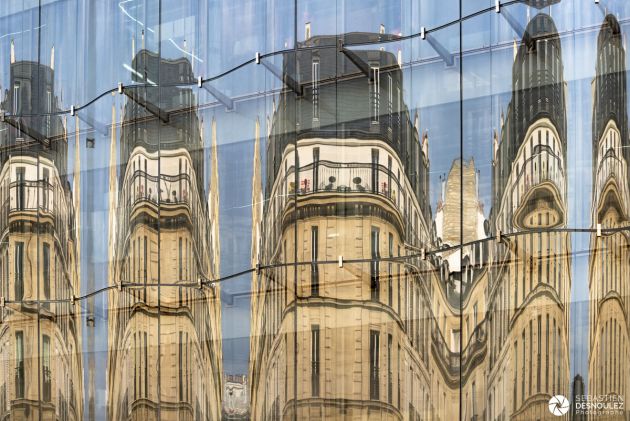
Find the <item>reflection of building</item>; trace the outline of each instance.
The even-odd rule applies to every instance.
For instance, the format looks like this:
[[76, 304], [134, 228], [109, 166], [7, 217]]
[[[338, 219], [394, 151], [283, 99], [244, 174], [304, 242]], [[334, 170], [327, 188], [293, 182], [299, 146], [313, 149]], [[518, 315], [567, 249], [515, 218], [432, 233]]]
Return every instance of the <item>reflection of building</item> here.
[[120, 166], [116, 162], [117, 156], [115, 130], [112, 135], [110, 173], [110, 283], [118, 287], [110, 292], [108, 386], [109, 419], [141, 420], [218, 419], [220, 415], [222, 360], [220, 342], [220, 307], [218, 286], [198, 287], [198, 281], [217, 277], [219, 272], [218, 225], [218, 171], [216, 151], [216, 128], [212, 123], [212, 173], [210, 179], [211, 201], [207, 199], [204, 184], [204, 155], [202, 129], [194, 108], [195, 100], [191, 88], [178, 88], [173, 85], [193, 80], [191, 64], [186, 60], [159, 60], [155, 54], [142, 49], [133, 61], [135, 79], [158, 81], [168, 87], [124, 88], [130, 100], [125, 104], [120, 142]]
[[[593, 81], [593, 189], [592, 214], [593, 228], [612, 229], [628, 225], [630, 221], [630, 206], [628, 168], [630, 153], [628, 137], [626, 72], [625, 65], [626, 58], [620, 25], [614, 15], [607, 15], [598, 35], [596, 76]], [[627, 380], [630, 375], [628, 356], [629, 323], [628, 316], [630, 309], [628, 298], [629, 275], [628, 234], [626, 230], [592, 235], [589, 273], [590, 317], [589, 395], [614, 395], [629, 396]], [[626, 419], [618, 415], [609, 419]]]
[[[72, 297], [80, 295], [79, 263], [75, 213], [79, 198], [73, 197], [67, 174], [68, 144], [65, 119], [49, 114], [58, 111], [58, 101], [55, 95], [54, 48], [51, 53], [50, 67], [29, 61], [16, 61], [12, 41], [11, 46], [10, 82], [1, 108], [13, 116], [39, 115], [35, 117], [7, 117], [0, 133], [0, 257], [1, 295], [6, 302], [1, 308], [0, 353], [3, 363], [0, 367], [0, 418], [15, 420], [59, 419], [70, 420], [83, 420], [80, 308], [71, 302]], [[79, 181], [76, 173], [74, 183], [77, 190]], [[74, 159], [79, 159], [78, 147]]]
[[[263, 195], [260, 137], [256, 127], [253, 190], [253, 263], [265, 265], [297, 261], [313, 263], [259, 270], [252, 278], [250, 377], [253, 419], [416, 419], [438, 414], [446, 419], [458, 417], [459, 382], [457, 317], [445, 317], [440, 320], [453, 336], [443, 337], [431, 310], [435, 301], [443, 314], [455, 315], [454, 304], [449, 303], [436, 267], [438, 259], [407, 258], [407, 266], [394, 259], [432, 247], [434, 232], [428, 195], [428, 137], [418, 134], [418, 118], [411, 117], [403, 99], [403, 76], [395, 54], [377, 50], [338, 51], [334, 48], [316, 48], [336, 44], [336, 37], [319, 36], [308, 39], [297, 57], [299, 72], [293, 73], [295, 55], [285, 55], [286, 82], [291, 87], [293, 78], [301, 84], [302, 96], [286, 91], [280, 95], [268, 124], [269, 136], [266, 157], [266, 187]], [[357, 33], [344, 35], [345, 42], [372, 42], [389, 35]], [[391, 259], [361, 263], [347, 262], [353, 259]], [[346, 261], [340, 264], [317, 264], [321, 261], [338, 261]]]
[[224, 381], [223, 385], [224, 389], [223, 396], [223, 420], [249, 420], [249, 394], [247, 376], [243, 375], [229, 375], [225, 374], [223, 379]]
[[574, 378], [572, 384], [571, 393], [571, 397], [570, 401], [574, 403], [571, 405], [570, 420], [573, 421], [584, 421], [587, 419], [586, 415], [577, 412], [577, 406], [575, 403], [579, 400], [578, 396], [582, 396], [586, 394], [584, 382], [582, 376], [578, 374]]
[[488, 315], [489, 345], [486, 408], [488, 419], [503, 419], [524, 420], [552, 418], [547, 406], [550, 396], [569, 393], [569, 301], [571, 281], [569, 233], [537, 230], [566, 227], [567, 216], [565, 88], [560, 40], [552, 17], [540, 12], [528, 23], [522, 43], [515, 52], [512, 77], [513, 91], [506, 118], [502, 123], [500, 139], [495, 135], [493, 149], [493, 207], [490, 217], [490, 228], [492, 236], [503, 235], [501, 243], [492, 248], [493, 267], [488, 276]]

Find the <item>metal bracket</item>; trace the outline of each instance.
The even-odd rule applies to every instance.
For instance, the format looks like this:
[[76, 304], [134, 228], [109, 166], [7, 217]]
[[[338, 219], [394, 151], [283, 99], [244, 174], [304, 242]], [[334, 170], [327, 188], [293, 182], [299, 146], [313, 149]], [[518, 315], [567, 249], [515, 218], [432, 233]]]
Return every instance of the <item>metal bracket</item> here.
[[342, 53], [366, 76], [373, 82], [373, 73], [370, 68], [369, 64], [359, 57], [354, 51], [343, 48]]
[[202, 279], [200, 276], [198, 279], [198, 289], [201, 289], [199, 290], [203, 289], [203, 286]]
[[338, 267], [341, 268], [343, 267], [343, 257], [344, 256], [340, 255], [338, 257]]
[[501, 7], [500, 0], [495, 0], [495, 11], [496, 13], [500, 13], [501, 11]]
[[121, 94], [123, 93], [123, 86], [122, 82], [119, 82], [118, 85], [118, 93]]
[[4, 308], [6, 304], [5, 301], [5, 297], [3, 296], [1, 297], [0, 298], [0, 307]]
[[425, 260], [426, 259], [426, 255], [425, 248], [422, 248], [420, 251], [420, 256], [421, 260]]
[[235, 106], [234, 100], [229, 97], [221, 92], [217, 89], [209, 84], [203, 84], [203, 88], [218, 100], [222, 104], [225, 106], [228, 111], [234, 110]]
[[75, 106], [73, 105], [71, 105], [70, 111], [70, 115], [73, 116], [75, 116]]
[[501, 243], [502, 239], [502, 235], [501, 230], [498, 230], [497, 233], [496, 241], [497, 243]]
[[263, 60], [262, 63], [270, 72], [285, 84], [299, 96], [303, 94], [302, 86], [292, 77], [286, 72], [283, 72], [274, 65], [273, 64]]
[[260, 64], [261, 60], [260, 53], [258, 52], [256, 52], [255, 56], [255, 60], [256, 64]]
[[197, 84], [198, 88], [201, 88], [203, 83], [202, 78], [203, 77], [199, 76], [197, 78]]
[[602, 229], [601, 223], [598, 223], [596, 227], [597, 229], [596, 235], [597, 237], [601, 237], [602, 233], [601, 231]]

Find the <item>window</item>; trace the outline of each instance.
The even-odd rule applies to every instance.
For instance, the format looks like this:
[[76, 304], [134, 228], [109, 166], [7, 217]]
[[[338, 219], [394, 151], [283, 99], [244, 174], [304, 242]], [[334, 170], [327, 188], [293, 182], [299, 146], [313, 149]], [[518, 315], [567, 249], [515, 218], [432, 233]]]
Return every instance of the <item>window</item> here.
[[178, 257], [179, 275], [179, 279], [183, 281], [183, 250], [182, 245], [183, 247], [183, 240], [180, 236], [179, 240]]
[[379, 274], [380, 268], [378, 259], [380, 258], [379, 251], [379, 229], [375, 227], [372, 227], [371, 232], [371, 258], [372, 260], [370, 266], [371, 288], [371, 299], [378, 302], [379, 298], [380, 283]]
[[25, 167], [16, 167], [16, 185], [17, 189], [16, 200], [16, 210], [24, 210], [26, 205], [25, 200], [26, 193], [25, 176]]
[[318, 58], [314, 59], [313, 58], [312, 67], [313, 86], [312, 93], [312, 117], [313, 121], [319, 121], [320, 116], [319, 103], [320, 98], [319, 97], [320, 68], [320, 62]]
[[[388, 304], [391, 308], [393, 304], [393, 277], [392, 273], [393, 269], [393, 265], [390, 260], [388, 263]], [[393, 257], [393, 234], [389, 232], [388, 237], [388, 246], [389, 258]]]
[[144, 362], [143, 366], [144, 374], [144, 397], [148, 397], [148, 347], [147, 332], [144, 332]]
[[20, 97], [21, 93], [20, 89], [21, 85], [21, 82], [17, 81], [14, 83], [13, 94], [13, 113], [17, 115], [20, 111]]
[[392, 130], [393, 120], [393, 79], [391, 74], [388, 74], [388, 128], [390, 132]]
[[380, 68], [372, 66], [371, 68], [373, 80], [371, 84], [371, 109], [372, 113], [371, 122], [376, 125], [379, 121], [380, 91]]
[[16, 242], [15, 245], [15, 297], [16, 300], [22, 300], [24, 295], [24, 275], [23, 271], [24, 265], [24, 242]]
[[147, 245], [148, 241], [147, 240], [147, 236], [144, 236], [144, 260], [143, 265], [144, 263], [144, 270], [143, 268], [144, 274], [144, 281], [145, 285], [147, 283], [148, 267], [148, 252]]
[[319, 296], [319, 285], [318, 266], [317, 262], [318, 256], [318, 226], [312, 226], [311, 229], [311, 296]]
[[43, 399], [46, 403], [51, 401], [51, 380], [50, 357], [50, 337], [46, 335], [43, 335], [42, 342], [43, 353], [42, 372], [42, 377], [43, 381], [42, 390]]
[[[44, 300], [50, 300], [50, 254], [50, 247], [48, 243], [43, 243], [43, 288]], [[50, 308], [50, 303], [45, 301], [43, 304], [44, 308]]]
[[452, 334], [451, 341], [452, 339], [451, 348], [454, 352], [459, 352], [460, 350], [461, 335], [461, 331], [458, 329], [454, 329], [452, 330]]
[[379, 153], [378, 149], [372, 149], [372, 158], [371, 175], [372, 193], [378, 193], [379, 175]]
[[370, 392], [370, 399], [377, 400], [379, 399], [379, 332], [374, 330], [370, 330], [370, 384], [369, 388]]
[[317, 191], [319, 187], [319, 148], [315, 147], [317, 148], [313, 148], [313, 187], [312, 185], [313, 191]]
[[319, 397], [319, 389], [320, 381], [319, 377], [320, 371], [320, 334], [319, 325], [313, 325], [311, 329], [311, 377], [312, 397]]
[[393, 393], [393, 382], [392, 363], [391, 359], [392, 357], [392, 341], [393, 339], [391, 334], [388, 334], [387, 362], [388, 388], [388, 403], [392, 405]]
[[522, 360], [521, 381], [521, 403], [525, 403], [525, 389], [526, 357], [525, 358], [526, 353], [525, 328], [522, 332], [522, 338], [521, 336], [523, 346], [522, 349]]
[[542, 349], [542, 319], [540, 314], [537, 319], [538, 324], [537, 329], [538, 327], [537, 342], [537, 391], [541, 393], [541, 371]]
[[50, 180], [49, 169], [43, 168], [42, 193], [42, 202], [41, 206], [45, 212], [49, 210], [49, 202]]
[[24, 350], [23, 331], [16, 331], [16, 337], [16, 398], [24, 398], [25, 384], [24, 354]]
[[518, 380], [517, 382], [518, 376], [517, 374], [518, 370], [518, 343], [516, 340], [514, 343], [514, 375], [513, 402], [513, 411], [511, 412], [516, 412], [517, 407], [518, 387]]

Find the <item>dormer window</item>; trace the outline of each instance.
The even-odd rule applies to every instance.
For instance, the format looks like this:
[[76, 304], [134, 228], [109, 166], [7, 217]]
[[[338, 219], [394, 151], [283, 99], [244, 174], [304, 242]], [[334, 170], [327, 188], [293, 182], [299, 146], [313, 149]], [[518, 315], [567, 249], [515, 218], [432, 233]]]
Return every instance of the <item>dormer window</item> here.
[[319, 111], [319, 92], [320, 70], [320, 63], [319, 58], [314, 58], [312, 64], [312, 77], [313, 81], [312, 98], [312, 106], [313, 116], [312, 114], [313, 121], [319, 121], [320, 114]]
[[370, 94], [372, 116], [370, 121], [374, 124], [379, 122], [379, 118], [380, 88], [380, 71], [379, 67], [373, 66], [371, 68], [373, 80], [371, 84], [371, 96]]
[[21, 84], [18, 80], [14, 83], [13, 94], [13, 113], [16, 114], [19, 112], [20, 106], [20, 90]]

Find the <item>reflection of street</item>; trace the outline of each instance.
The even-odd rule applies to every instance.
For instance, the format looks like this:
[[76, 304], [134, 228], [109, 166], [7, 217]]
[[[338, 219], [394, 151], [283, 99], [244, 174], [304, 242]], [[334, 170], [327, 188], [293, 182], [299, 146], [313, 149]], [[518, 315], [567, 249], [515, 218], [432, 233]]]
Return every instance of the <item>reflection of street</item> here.
[[247, 380], [247, 376], [243, 375], [224, 375], [223, 380], [224, 384], [223, 403], [223, 407], [222, 420], [248, 420], [250, 404], [249, 399], [249, 386]]
[[[83, 420], [83, 412], [80, 307], [69, 301], [80, 294], [80, 278], [78, 274], [78, 251], [80, 247], [77, 232], [79, 200], [79, 181], [75, 173], [73, 190], [67, 177], [68, 141], [65, 127], [73, 122], [57, 116], [44, 115], [35, 117], [19, 117], [2, 123], [0, 134], [0, 262], [2, 305], [0, 311], [0, 357], [4, 363], [0, 365], [0, 418], [15, 420], [53, 419], [56, 415], [65, 420]], [[49, 65], [16, 60], [13, 40], [11, 44], [10, 73], [11, 90], [7, 90], [1, 108], [22, 115], [51, 113], [59, 109], [54, 82], [54, 48], [51, 52]], [[79, 159], [77, 147], [75, 162]], [[30, 143], [27, 148], [20, 145]]]
[[[140, 420], [219, 419], [221, 409], [221, 369], [219, 287], [196, 288], [199, 281], [218, 277], [219, 261], [217, 221], [218, 217], [218, 171], [216, 161], [216, 145], [212, 150], [212, 173], [209, 189], [213, 196], [209, 202], [204, 183], [204, 156], [201, 124], [194, 112], [171, 117], [166, 126], [148, 112], [156, 107], [191, 108], [195, 101], [191, 88], [161, 88], [147, 88], [130, 96], [125, 107], [119, 148], [121, 165], [117, 166], [118, 146], [114, 130], [111, 141], [110, 186], [110, 281], [115, 288], [110, 293], [108, 387], [109, 418]], [[192, 79], [191, 64], [185, 59], [173, 61], [159, 59], [155, 54], [142, 49], [134, 59], [133, 65], [144, 77], [159, 79], [166, 83]], [[217, 142], [213, 131], [213, 146]], [[115, 124], [115, 109], [112, 118]]]

